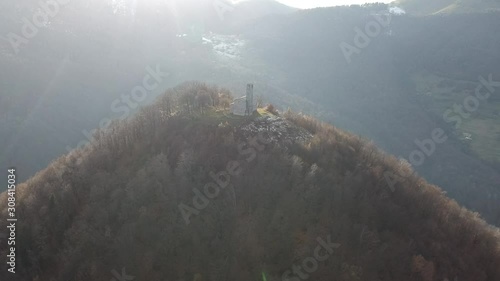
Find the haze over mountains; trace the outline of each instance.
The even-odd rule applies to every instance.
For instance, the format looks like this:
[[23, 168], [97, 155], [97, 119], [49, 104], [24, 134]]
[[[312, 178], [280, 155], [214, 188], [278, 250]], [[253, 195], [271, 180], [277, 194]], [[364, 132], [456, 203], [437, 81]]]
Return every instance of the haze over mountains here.
[[[16, 48], [8, 38], [10, 32], [21, 36], [26, 25], [41, 8], [36, 1], [9, 1], [0, 2], [0, 168], [16, 167], [19, 180], [25, 181], [44, 169], [54, 160], [88, 143], [97, 128], [105, 128], [114, 119], [131, 119], [144, 106], [150, 104], [167, 89], [188, 81], [206, 81], [230, 90], [235, 97], [243, 96], [246, 83], [255, 83], [255, 94], [282, 111], [303, 112], [373, 142], [378, 147], [410, 164], [421, 177], [444, 190], [447, 197], [457, 200], [458, 204], [478, 213], [490, 224], [500, 226], [500, 52], [500, 6], [498, 1], [478, 0], [449, 1], [401, 0], [388, 5], [378, 4], [299, 10], [271, 0], [252, 0], [233, 5], [224, 2], [185, 0], [153, 1], [72, 1], [65, 5], [29, 38]], [[49, 168], [24, 185], [23, 199], [38, 204], [23, 206], [30, 215], [43, 206], [48, 217], [37, 230], [45, 235], [52, 226], [59, 239], [69, 234], [71, 243], [78, 240], [66, 231], [84, 228], [87, 219], [97, 217], [83, 211], [95, 207], [113, 213], [125, 205], [118, 182], [126, 186], [129, 176], [121, 179], [109, 170], [144, 178], [138, 171], [149, 167], [163, 150], [147, 151], [148, 141], [140, 138], [133, 153], [150, 155], [136, 163], [122, 155], [118, 164], [95, 164], [93, 158], [85, 158], [89, 166], [106, 167], [105, 175], [78, 170], [67, 155], [51, 166], [77, 170], [79, 176], [51, 174], [55, 168]], [[460, 225], [468, 221], [485, 235], [484, 244], [478, 245], [471, 233], [470, 244], [445, 244], [466, 253], [470, 248], [479, 247], [478, 255], [487, 255], [483, 247], [490, 247], [494, 257], [496, 233], [466, 210], [462, 211], [437, 191], [432, 191], [431, 199], [451, 207], [443, 208], [460, 218], [455, 221]], [[44, 238], [42, 242], [31, 241], [34, 237], [27, 234], [22, 239], [47, 250], [37, 261], [25, 261], [25, 269], [40, 267], [41, 279], [53, 277], [46, 271], [66, 255], [58, 253], [59, 242]], [[464, 280], [475, 274], [479, 280], [498, 280], [486, 263], [479, 273], [457, 265], [466, 262], [462, 260], [446, 265], [451, 271], [436, 269], [434, 277]], [[424, 241], [434, 240], [444, 244], [441, 236], [421, 238], [419, 251], [409, 250], [403, 255], [406, 267], [414, 256], [429, 271], [433, 253]], [[69, 260], [57, 273], [59, 279], [80, 272], [84, 278], [95, 265], [87, 264], [76, 270], [79, 260]], [[412, 271], [407, 268], [389, 278], [375, 266], [371, 273], [355, 279], [356, 273], [344, 280], [366, 280], [380, 273], [379, 280], [395, 280]], [[76, 190], [76, 185], [108, 197], [96, 203]], [[409, 243], [409, 229], [393, 231], [402, 237], [401, 244]], [[110, 185], [102, 190], [91, 185], [106, 177]], [[379, 219], [373, 226], [381, 236], [381, 208], [375, 212]], [[311, 167], [319, 155], [303, 152]], [[170, 170], [174, 175], [179, 155], [171, 156]], [[426, 214], [431, 224], [441, 220], [441, 214]], [[367, 261], [347, 262], [354, 272]], [[98, 222], [95, 231], [101, 235], [109, 223]], [[312, 243], [315, 233], [295, 234]], [[360, 188], [352, 200], [358, 205], [364, 196]], [[147, 88], [143, 96], [131, 95], [137, 87]], [[115, 232], [125, 227], [121, 222], [109, 227]], [[266, 206], [263, 202], [261, 214], [274, 217], [274, 211], [265, 212]], [[450, 250], [438, 259], [448, 259], [455, 254]], [[438, 134], [447, 137], [442, 143], [433, 141]], [[418, 273], [407, 280], [427, 280]], [[82, 209], [72, 210], [73, 200], [77, 200]], [[49, 211], [51, 207], [45, 204], [60, 204], [57, 211]], [[337, 276], [338, 272], [324, 271], [325, 277]], [[68, 182], [76, 184], [68, 190], [60, 191]], [[159, 233], [158, 229], [144, 236], [150, 239]], [[472, 264], [480, 263], [475, 256], [467, 256]], [[144, 86], [146, 76], [153, 83], [154, 87]], [[262, 258], [264, 249], [258, 253], [252, 263]], [[407, 212], [423, 212], [421, 205]], [[257, 194], [252, 194], [247, 201], [259, 200]], [[316, 209], [310, 213], [326, 220]], [[399, 167], [394, 158], [388, 167]], [[186, 134], [199, 132], [186, 127]], [[367, 221], [356, 218], [352, 225]], [[398, 212], [405, 206], [395, 202]], [[60, 225], [51, 225], [54, 216]], [[144, 203], [147, 210], [157, 207]], [[93, 273], [109, 270], [104, 266]], [[84, 243], [74, 247], [81, 249], [88, 245]], [[338, 166], [327, 167], [338, 173]], [[67, 215], [62, 213], [65, 208], [71, 208]], [[134, 216], [136, 224], [143, 219]], [[355, 214], [344, 210], [340, 214]], [[236, 218], [247, 216], [239, 212]], [[415, 181], [424, 182], [416, 175]]]
[[[130, 7], [95, 1], [83, 5], [75, 2], [61, 8], [61, 12], [28, 43], [21, 45], [19, 54], [15, 55], [9, 42], [0, 39], [2, 53], [1, 98], [2, 146], [1, 167], [16, 166], [21, 179], [26, 179], [58, 156], [85, 142], [103, 118], [117, 118], [132, 114], [138, 106], [146, 104], [166, 88], [187, 80], [200, 80], [216, 82], [238, 92], [247, 81], [256, 82], [256, 92], [280, 107], [301, 110], [375, 141], [382, 148], [409, 161], [409, 154], [417, 148], [415, 141], [428, 139], [433, 129], [439, 127], [447, 131], [450, 140], [443, 144], [416, 169], [428, 180], [444, 188], [451, 196], [472, 209], [480, 211], [490, 222], [499, 223], [498, 199], [500, 146], [498, 120], [498, 92], [480, 105], [470, 118], [464, 118], [461, 128], [454, 128], [456, 122], [446, 122], [442, 115], [456, 104], [463, 104], [465, 98], [480, 82], [478, 77], [492, 74], [497, 81], [499, 34], [498, 13], [475, 13], [439, 15], [424, 18], [408, 15], [392, 15], [388, 26], [369, 42], [368, 46], [350, 56], [350, 64], [339, 45], [344, 42], [353, 46], [357, 28], [363, 30], [375, 13], [389, 10], [386, 5], [339, 7], [299, 11], [271, 1], [249, 1], [232, 8], [217, 10], [211, 1], [196, 1], [197, 10], [191, 8], [194, 2], [180, 1], [138, 3], [131, 12]], [[3, 4], [2, 33], [21, 32], [23, 16], [29, 17], [36, 7], [32, 2], [21, 1], [14, 5]], [[147, 73], [147, 66], [168, 73], [143, 101], [129, 105], [123, 100]]]

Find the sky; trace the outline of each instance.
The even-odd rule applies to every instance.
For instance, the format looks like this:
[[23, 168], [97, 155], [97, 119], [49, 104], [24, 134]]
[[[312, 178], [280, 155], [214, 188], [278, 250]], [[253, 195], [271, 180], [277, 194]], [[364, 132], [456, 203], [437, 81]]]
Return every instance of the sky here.
[[303, 8], [303, 9], [308, 8], [323, 7], [343, 5], [358, 4], [362, 4], [370, 2], [380, 2], [389, 3], [393, 0], [277, 0], [277, 1], [292, 7]]

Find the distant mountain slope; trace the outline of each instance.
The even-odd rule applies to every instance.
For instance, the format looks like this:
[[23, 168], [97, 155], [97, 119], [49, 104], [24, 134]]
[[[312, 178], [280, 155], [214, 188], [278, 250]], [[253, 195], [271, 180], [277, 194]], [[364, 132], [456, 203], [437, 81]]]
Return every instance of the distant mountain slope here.
[[299, 9], [290, 7], [276, 1], [272, 0], [249, 0], [247, 1], [240, 2], [234, 5], [234, 10], [228, 12], [224, 20], [226, 25], [230, 24], [226, 20], [233, 24], [237, 24], [242, 23], [249, 20], [256, 19], [266, 16], [280, 15], [293, 13]]
[[[91, 0], [82, 2], [72, 1], [60, 9], [59, 13], [30, 40], [20, 46], [17, 55], [6, 37], [11, 32], [22, 35], [23, 18], [31, 19], [39, 5], [35, 0], [0, 1], [0, 148], [0, 165], [2, 169], [11, 166], [19, 167], [19, 175], [24, 181], [66, 151], [67, 146], [74, 146], [86, 138], [82, 131], [89, 131], [97, 126], [102, 118], [117, 117], [111, 108], [114, 101], [130, 91], [143, 78], [146, 66], [157, 66], [173, 75], [162, 85], [169, 88], [179, 82], [195, 78], [206, 79], [214, 74], [214, 69], [224, 72], [207, 50], [197, 45], [208, 31], [225, 31], [243, 22], [275, 13], [289, 13], [296, 10], [271, 0], [254, 0], [228, 6], [229, 1], [196, 0], [130, 1]], [[182, 39], [184, 44], [178, 44], [177, 34], [190, 34], [189, 40]], [[153, 91], [149, 95], [160, 94]]]
[[[289, 112], [279, 115], [270, 107], [260, 110], [250, 118], [232, 116], [224, 109], [230, 96], [226, 90], [200, 84], [184, 84], [160, 97], [156, 103], [143, 109], [130, 121], [114, 123], [107, 131], [97, 133], [91, 145], [63, 156], [25, 183], [18, 185], [16, 193], [16, 212], [20, 217], [16, 225], [16, 275], [7, 272], [7, 262], [0, 265], [0, 279], [12, 281], [39, 280], [107, 281], [126, 276], [128, 280], [262, 280], [297, 280], [309, 278], [313, 280], [371, 281], [407, 280], [416, 281], [452, 280], [471, 281], [500, 281], [500, 232], [444, 195], [441, 190], [413, 174], [409, 166], [381, 152], [377, 148], [355, 136], [309, 117]], [[0, 229], [7, 230], [8, 207], [4, 203], [0, 213]], [[386, 173], [406, 176], [390, 187], [384, 178]], [[7, 243], [0, 243], [0, 256], [5, 257], [9, 252]], [[7, 192], [0, 194], [0, 202], [7, 202]]]
[[396, 0], [396, 5], [401, 7], [411, 14], [422, 15], [442, 14], [461, 13], [481, 12], [496, 11], [500, 11], [500, 2], [495, 0]]
[[[365, 7], [354, 6], [329, 8], [298, 12], [291, 15], [262, 20], [250, 25], [244, 34], [249, 38], [253, 49], [276, 77], [282, 77], [280, 83], [284, 90], [308, 99], [320, 107], [308, 113], [343, 128], [373, 140], [380, 147], [407, 160], [412, 152], [419, 149], [415, 141], [429, 138], [431, 132], [436, 128], [445, 129], [449, 137], [448, 141], [436, 147], [436, 151], [415, 167], [424, 178], [446, 190], [450, 196], [468, 208], [479, 212], [492, 224], [500, 225], [500, 138], [497, 132], [500, 119], [500, 108], [499, 89], [472, 114], [462, 121], [464, 126], [456, 128], [454, 123], [444, 119], [442, 115], [456, 104], [462, 104], [480, 83], [479, 76], [488, 77], [492, 73], [494, 81], [500, 81], [498, 66], [500, 62], [500, 13], [476, 14], [455, 14], [442, 16], [417, 17], [405, 15], [400, 16], [392, 15], [389, 25], [371, 39], [368, 44], [352, 55], [352, 62], [348, 62], [339, 45], [343, 43], [354, 44], [358, 29], [362, 30], [376, 21], [373, 14], [387, 9], [387, 5], [373, 5]], [[464, 139], [464, 133], [472, 134], [472, 139]]]
[[[273, 0], [248, 0], [246, 1], [238, 2], [235, 6], [236, 17], [243, 16], [250, 18], [251, 17], [255, 18], [271, 14], [287, 14], [298, 10], [298, 9], [283, 4], [277, 1]], [[248, 13], [247, 15], [243, 15], [244, 12]]]

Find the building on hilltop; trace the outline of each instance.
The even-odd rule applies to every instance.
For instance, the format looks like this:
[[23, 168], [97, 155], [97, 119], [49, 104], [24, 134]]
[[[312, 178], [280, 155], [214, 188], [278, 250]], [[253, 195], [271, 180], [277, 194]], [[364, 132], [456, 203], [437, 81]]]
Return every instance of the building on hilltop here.
[[235, 115], [244, 116], [248, 116], [252, 115], [256, 108], [253, 97], [253, 84], [247, 84], [246, 95], [239, 98], [234, 99], [230, 106], [231, 113]]

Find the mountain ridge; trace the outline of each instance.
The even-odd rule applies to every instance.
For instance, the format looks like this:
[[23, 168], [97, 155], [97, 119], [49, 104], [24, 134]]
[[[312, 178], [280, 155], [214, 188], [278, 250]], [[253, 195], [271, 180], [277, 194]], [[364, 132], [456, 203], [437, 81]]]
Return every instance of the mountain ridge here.
[[500, 2], [493, 0], [396, 0], [394, 3], [398, 6], [400, 6], [411, 14], [420, 15], [437, 15], [456, 14], [473, 13], [496, 12], [500, 11]]
[[[24, 217], [17, 224], [17, 255], [19, 268], [13, 280], [109, 280], [118, 268], [140, 280], [160, 279], [213, 280], [236, 277], [243, 281], [258, 279], [263, 271], [271, 281], [293, 275], [288, 269], [307, 257], [320, 240], [337, 245], [310, 275], [322, 281], [334, 277], [347, 281], [364, 280], [476, 280], [495, 281], [500, 277], [500, 231], [445, 196], [438, 187], [430, 185], [411, 171], [410, 167], [358, 137], [306, 116], [290, 112], [278, 113], [271, 106], [258, 110], [251, 118], [235, 117], [226, 114], [227, 100], [231, 95], [226, 90], [196, 82], [184, 84], [170, 90], [129, 120], [114, 122], [106, 131], [97, 131], [91, 144], [61, 157], [17, 189], [17, 213]], [[383, 177], [385, 171], [410, 175], [398, 182], [392, 192]], [[179, 204], [184, 204], [191, 215], [187, 225]], [[7, 208], [0, 211], [0, 225], [4, 227]], [[7, 247], [1, 243], [0, 254], [6, 255]], [[0, 200], [6, 200], [7, 193], [1, 193]]]

